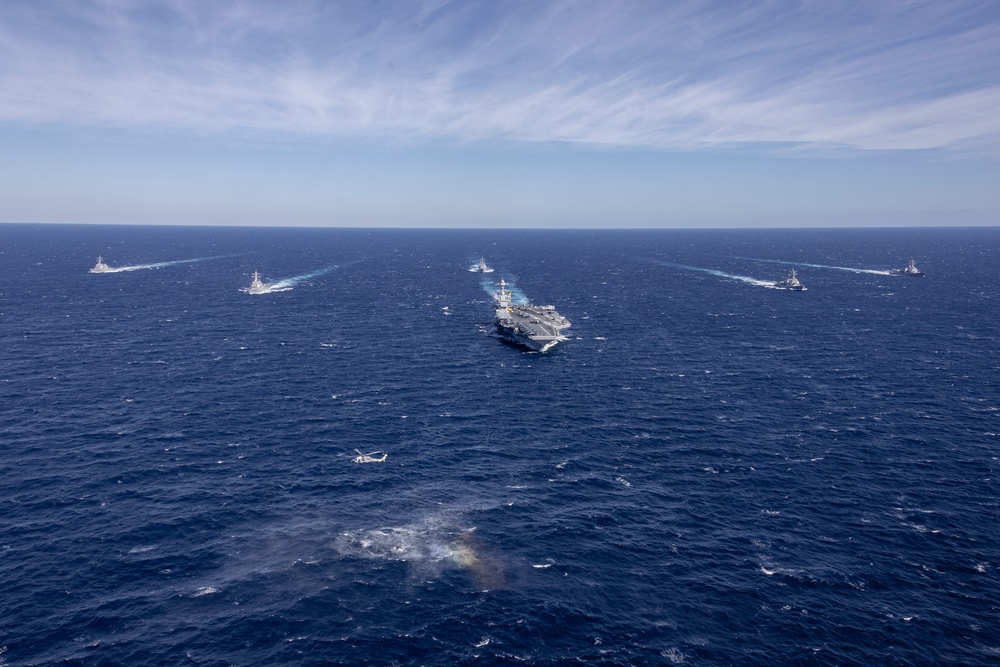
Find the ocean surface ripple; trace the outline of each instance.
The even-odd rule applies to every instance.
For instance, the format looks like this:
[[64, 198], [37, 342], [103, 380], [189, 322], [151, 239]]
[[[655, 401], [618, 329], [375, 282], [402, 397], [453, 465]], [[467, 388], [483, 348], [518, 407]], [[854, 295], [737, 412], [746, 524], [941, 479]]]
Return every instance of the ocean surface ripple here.
[[[1000, 659], [1000, 509], [997, 473], [1000, 438], [1000, 229], [562, 232], [255, 229], [2, 225], [0, 229], [0, 420], [4, 455], [0, 462], [0, 665], [462, 665], [466, 664], [731, 665], [996, 665]], [[502, 278], [570, 319], [569, 340], [544, 355], [517, 350], [493, 336], [490, 286]], [[254, 269], [266, 276], [294, 276], [295, 288], [251, 297], [243, 292]], [[796, 265], [808, 293], [761, 289], [786, 275]], [[152, 270], [87, 274], [97, 254], [116, 266], [153, 266]], [[883, 275], [915, 257], [926, 278]], [[384, 464], [352, 464], [355, 450], [388, 452]], [[470, 256], [497, 268], [487, 276], [468, 273]]]

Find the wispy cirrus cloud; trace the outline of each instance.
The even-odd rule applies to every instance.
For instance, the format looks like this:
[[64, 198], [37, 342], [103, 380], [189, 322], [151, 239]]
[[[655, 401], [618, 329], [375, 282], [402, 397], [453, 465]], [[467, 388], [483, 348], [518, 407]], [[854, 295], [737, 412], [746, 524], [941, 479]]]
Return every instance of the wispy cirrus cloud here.
[[63, 124], [204, 133], [263, 133], [323, 140], [398, 142], [556, 142], [664, 149], [772, 145], [871, 150], [958, 149], [997, 152], [1000, 144], [1000, 12], [992, 2], [820, 3], [796, 2], [521, 2], [288, 2], [164, 0], [145, 4], [106, 0], [36, 3], [16, 0], [0, 6], [0, 122]]

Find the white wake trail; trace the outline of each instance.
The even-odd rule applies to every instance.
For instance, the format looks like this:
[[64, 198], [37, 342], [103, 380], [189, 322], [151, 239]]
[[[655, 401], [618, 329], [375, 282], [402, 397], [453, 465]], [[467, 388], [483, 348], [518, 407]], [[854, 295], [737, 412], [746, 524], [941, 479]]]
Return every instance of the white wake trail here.
[[323, 275], [339, 267], [337, 265], [333, 265], [304, 274], [284, 279], [277, 281], [270, 286], [272, 290], [278, 291], [286, 289], [291, 289], [295, 285], [303, 281]]
[[694, 271], [706, 273], [712, 275], [744, 282], [752, 285], [771, 288], [774, 288], [774, 281], [766, 281], [747, 276], [726, 273], [718, 270], [697, 267], [669, 262], [665, 262], [661, 261], [660, 264], [673, 267]]
[[[258, 294], [263, 294], [287, 291], [293, 289], [295, 285], [309, 279], [323, 275], [337, 269], [356, 263], [361, 260], [355, 260], [355, 261], [339, 264], [332, 265], [307, 273], [283, 279], [278, 280], [273, 283], [268, 284], [266, 289]], [[245, 287], [242, 291], [247, 291]]]
[[814, 268], [820, 268], [843, 271], [854, 273], [861, 273], [879, 275], [893, 275], [891, 271], [885, 270], [876, 270], [837, 266], [816, 264], [803, 262], [794, 262], [779, 260], [756, 258], [732, 257], [732, 259], [738, 259], [775, 264], [795, 266], [802, 266]]
[[136, 265], [132, 265], [113, 268], [104, 272], [125, 272], [149, 269], [154, 269], [181, 264], [201, 262], [215, 259], [219, 259], [233, 256], [231, 255], [219, 256], [203, 257], [170, 261]]

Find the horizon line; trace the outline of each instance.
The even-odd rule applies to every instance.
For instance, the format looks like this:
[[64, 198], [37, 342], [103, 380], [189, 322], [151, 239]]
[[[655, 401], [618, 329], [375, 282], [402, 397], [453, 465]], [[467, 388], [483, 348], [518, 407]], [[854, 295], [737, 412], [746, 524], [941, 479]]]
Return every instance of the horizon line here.
[[34, 222], [0, 221], [0, 225], [43, 226], [139, 227], [230, 229], [320, 229], [370, 231], [374, 230], [389, 231], [604, 231], [637, 231], [641, 232], [668, 231], [729, 231], [780, 230], [796, 231], [809, 230], [841, 230], [932, 229], [948, 230], [1000, 228], [1000, 223], [949, 225], [931, 224], [825, 225], [717, 226], [583, 226], [579, 227], [565, 226], [472, 226], [468, 227], [446, 226], [412, 226], [373, 225], [363, 226], [339, 225], [277, 225], [255, 224], [228, 224], [112, 222]]

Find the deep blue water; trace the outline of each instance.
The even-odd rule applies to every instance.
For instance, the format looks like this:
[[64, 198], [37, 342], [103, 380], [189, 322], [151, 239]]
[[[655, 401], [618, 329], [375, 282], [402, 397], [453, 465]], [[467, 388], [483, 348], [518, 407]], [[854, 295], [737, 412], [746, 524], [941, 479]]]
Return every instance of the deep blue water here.
[[[1000, 269], [1000, 229], [795, 230], [614, 232], [231, 229], [0, 225], [0, 665], [931, 665], [1000, 663]], [[541, 356], [511, 347], [492, 336], [491, 282], [503, 277], [534, 303], [551, 303], [573, 323], [570, 341]], [[256, 296], [241, 293], [253, 270], [292, 289]], [[928, 277], [917, 279], [843, 270], [901, 268], [912, 256]], [[808, 292], [777, 291], [754, 282], [784, 278], [792, 264]], [[103, 275], [87, 274], [99, 253], [115, 267], [197, 260]], [[389, 452], [384, 464], [354, 465], [354, 449]], [[466, 270], [481, 255], [498, 270], [486, 277]]]

